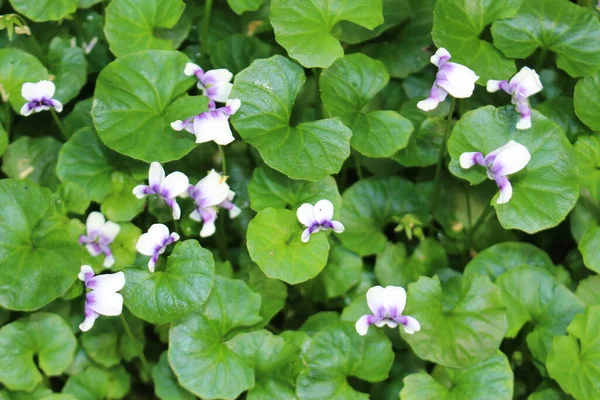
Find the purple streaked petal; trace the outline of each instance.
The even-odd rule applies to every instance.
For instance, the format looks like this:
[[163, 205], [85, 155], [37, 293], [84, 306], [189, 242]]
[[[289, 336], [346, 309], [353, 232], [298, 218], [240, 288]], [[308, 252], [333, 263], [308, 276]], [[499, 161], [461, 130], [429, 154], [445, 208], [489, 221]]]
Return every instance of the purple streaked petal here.
[[366, 335], [368, 331], [369, 326], [376, 323], [380, 322], [379, 318], [373, 315], [363, 315], [363, 316], [359, 318], [355, 325], [355, 328], [358, 334], [362, 336]]
[[430, 111], [436, 108], [440, 102], [444, 101], [448, 94], [449, 93], [435, 83], [434, 83], [430, 91], [429, 97], [426, 99], [418, 102], [417, 105], [418, 108], [424, 111]]
[[496, 176], [495, 181], [501, 191], [497, 200], [497, 204], [504, 204], [508, 202], [511, 198], [513, 193], [512, 186], [509, 181], [505, 176]]
[[466, 152], [461, 154], [459, 161], [461, 168], [468, 169], [477, 164], [482, 166], [487, 167], [487, 165], [483, 156], [481, 152]]
[[383, 305], [383, 294], [384, 288], [378, 285], [370, 288], [367, 292], [366, 297], [368, 306], [374, 315], [385, 316], [385, 314], [382, 315], [378, 314], [380, 308], [384, 308]]

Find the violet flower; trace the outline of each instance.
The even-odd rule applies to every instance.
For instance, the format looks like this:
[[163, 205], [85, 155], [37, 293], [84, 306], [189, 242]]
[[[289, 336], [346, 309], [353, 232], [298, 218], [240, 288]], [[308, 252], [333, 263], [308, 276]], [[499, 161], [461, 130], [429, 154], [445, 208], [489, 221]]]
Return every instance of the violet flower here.
[[520, 130], [529, 129], [531, 126], [531, 111], [528, 98], [533, 95], [541, 91], [543, 87], [538, 74], [534, 70], [524, 66], [517, 74], [512, 77], [510, 81], [502, 80], [488, 80], [487, 87], [488, 92], [494, 92], [502, 90], [512, 96], [512, 103], [516, 105], [516, 109], [520, 113], [521, 117], [520, 121], [516, 124], [516, 128]]
[[100, 315], [111, 316], [117, 316], [121, 314], [123, 305], [123, 296], [117, 292], [123, 288], [125, 284], [125, 276], [122, 271], [115, 273], [95, 276], [93, 269], [88, 265], [82, 265], [78, 278], [84, 282], [87, 290], [85, 304], [85, 320], [79, 326], [80, 330], [85, 332], [92, 328], [96, 320]]
[[302, 232], [301, 240], [305, 243], [309, 241], [311, 235], [322, 230], [325, 231], [331, 229], [338, 233], [342, 233], [345, 228], [341, 222], [332, 220], [334, 212], [334, 205], [328, 200], [324, 199], [317, 202], [314, 206], [308, 203], [305, 203], [300, 206], [297, 211], [297, 219], [307, 228]]
[[113, 266], [115, 262], [114, 256], [109, 246], [114, 240], [121, 228], [120, 225], [110, 221], [106, 221], [102, 213], [98, 212], [91, 212], [88, 216], [86, 223], [87, 235], [81, 235], [79, 239], [79, 244], [85, 244], [87, 250], [91, 256], [95, 257], [103, 253], [105, 257], [103, 264], [104, 267], [109, 268]]
[[61, 102], [53, 98], [55, 91], [55, 85], [52, 81], [44, 80], [36, 83], [31, 83], [29, 82], [23, 83], [21, 90], [22, 97], [27, 101], [22, 107], [20, 111], [21, 115], [26, 116], [53, 108], [58, 112], [63, 111], [63, 106]]
[[213, 105], [209, 105], [209, 110], [198, 115], [183, 120], [177, 120], [171, 123], [171, 128], [177, 131], [186, 130], [196, 136], [196, 143], [203, 143], [213, 141], [220, 145], [226, 145], [235, 140], [229, 125], [229, 117], [237, 112], [241, 105], [240, 99], [229, 99], [225, 107], [217, 108]]
[[202, 90], [203, 95], [207, 96], [212, 102], [221, 102], [223, 103], [227, 101], [233, 85], [230, 81], [233, 77], [232, 73], [226, 69], [217, 69], [204, 72], [202, 68], [196, 64], [192, 63], [187, 63], [184, 69], [184, 74], [188, 76], [196, 76], [198, 80], [197, 87]]
[[167, 226], [163, 224], [153, 224], [146, 233], [142, 234], [137, 241], [136, 248], [139, 253], [151, 257], [148, 263], [148, 268], [150, 272], [154, 272], [156, 263], [160, 254], [164, 253], [167, 246], [179, 240], [180, 238], [179, 234], [174, 232], [170, 234]]
[[187, 176], [180, 172], [174, 172], [165, 177], [165, 171], [159, 162], [152, 162], [149, 169], [149, 185], [139, 185], [133, 188], [133, 194], [140, 199], [150, 195], [157, 195], [163, 199], [168, 206], [172, 208], [173, 212], [173, 219], [178, 220], [181, 215], [181, 210], [175, 199], [178, 196], [185, 192], [189, 184], [189, 180]]
[[475, 83], [479, 78], [472, 70], [465, 66], [448, 61], [451, 57], [450, 53], [444, 48], [440, 48], [430, 59], [431, 63], [438, 67], [438, 71], [433, 85], [428, 98], [417, 103], [417, 107], [424, 111], [429, 111], [435, 109], [439, 103], [444, 101], [448, 94], [456, 98], [467, 98], [472, 95], [475, 87]]
[[476, 164], [480, 165], [486, 168], [488, 178], [494, 180], [500, 189], [500, 194], [497, 200], [497, 204], [505, 204], [511, 199], [513, 190], [507, 176], [515, 173], [525, 168], [532, 157], [526, 147], [510, 139], [508, 143], [493, 151], [484, 158], [481, 152], [468, 152], [462, 153], [459, 160], [461, 168], [467, 169]]
[[363, 336], [367, 334], [369, 326], [373, 324], [378, 327], [382, 327], [386, 325], [393, 329], [402, 324], [406, 333], [411, 334], [420, 331], [420, 323], [414, 318], [409, 316], [401, 315], [406, 305], [406, 292], [403, 287], [395, 286], [388, 286], [384, 288], [380, 286], [374, 286], [368, 290], [366, 296], [368, 306], [374, 315], [363, 315], [355, 324], [356, 331]]

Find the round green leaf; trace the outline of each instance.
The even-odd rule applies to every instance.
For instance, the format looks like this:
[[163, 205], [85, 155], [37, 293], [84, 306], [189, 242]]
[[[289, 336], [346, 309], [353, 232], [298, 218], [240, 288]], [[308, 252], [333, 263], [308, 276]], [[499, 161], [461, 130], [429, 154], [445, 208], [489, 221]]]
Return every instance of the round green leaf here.
[[517, 71], [514, 61], [508, 59], [490, 43], [480, 38], [486, 27], [496, 20], [514, 16], [519, 9], [523, 0], [491, 0], [481, 3], [476, 6], [472, 5], [469, 0], [447, 0], [437, 2], [434, 11], [432, 37], [438, 48], [445, 47], [450, 53], [454, 62], [465, 65], [476, 72], [479, 77], [478, 83], [484, 86], [489, 79], [508, 79]]
[[575, 112], [581, 121], [582, 121], [593, 130], [600, 131], [600, 70], [593, 75], [585, 77], [579, 80], [575, 87], [574, 102]]
[[593, 275], [580, 281], [575, 292], [576, 295], [587, 305], [600, 305], [600, 290], [597, 289], [600, 288], [600, 275]]
[[10, 0], [10, 2], [15, 11], [36, 22], [49, 21], [56, 21], [65, 18], [67, 15], [75, 12], [78, 4], [78, 0], [42, 0], [38, 1], [22, 0]]
[[340, 118], [345, 125], [352, 129], [351, 146], [361, 153], [370, 157], [388, 157], [406, 146], [413, 128], [411, 122], [394, 111], [372, 111], [367, 113], [361, 112], [364, 107], [389, 82], [389, 76], [383, 63], [372, 59], [362, 54], [357, 53], [338, 59], [319, 76], [319, 84], [322, 101], [329, 115]]
[[234, 333], [261, 320], [259, 313], [260, 305], [260, 295], [253, 293], [243, 281], [217, 277], [210, 297], [201, 309], [172, 324], [169, 334], [169, 361], [176, 376], [182, 386], [199, 397], [231, 399], [237, 398], [242, 392], [253, 387], [255, 383], [255, 376], [251, 360], [233, 350], [231, 341], [235, 340]]
[[402, 149], [392, 156], [392, 159], [403, 165], [411, 167], [420, 167], [432, 165], [436, 163], [439, 156], [439, 149], [442, 145], [443, 137], [447, 123], [446, 119], [442, 118], [427, 118], [422, 121], [413, 132], [406, 147]]
[[564, 391], [570, 394], [577, 400], [594, 400], [600, 396], [600, 389], [598, 385], [600, 378], [600, 342], [598, 338], [600, 334], [600, 306], [592, 306], [587, 308], [584, 314], [575, 316], [568, 328], [569, 336], [559, 336], [554, 338], [546, 363], [550, 376], [556, 380]]
[[[172, 50], [173, 46], [170, 40], [155, 37], [155, 28], [172, 28], [177, 23], [185, 8], [184, 2], [180, 0], [112, 0], [106, 9], [106, 19], [104, 31], [112, 52], [115, 56], [119, 57], [129, 54], [146, 50]], [[184, 64], [176, 70], [182, 74]], [[164, 71], [169, 71], [166, 67]]]
[[38, 312], [4, 326], [0, 330], [0, 382], [10, 390], [21, 390], [32, 391], [42, 380], [42, 376], [34, 360], [34, 356], [45, 376], [56, 376], [62, 374], [69, 366], [73, 360], [77, 343], [69, 325], [59, 315], [43, 312]]
[[482, 362], [469, 367], [460, 369], [446, 368], [439, 366], [435, 368], [432, 375], [422, 372], [407, 376], [404, 380], [404, 386], [400, 393], [400, 400], [469, 400], [478, 399], [511, 400], [513, 396], [513, 373], [507, 358], [502, 352], [497, 351], [494, 355]]
[[595, 135], [588, 135], [584, 136], [580, 136], [574, 146], [578, 169], [579, 169], [581, 186], [587, 189], [592, 197], [597, 200], [600, 200], [600, 139]]
[[570, 142], [574, 142], [579, 136], [584, 135], [588, 133], [588, 128], [576, 117], [572, 97], [564, 96], [556, 96], [558, 97], [553, 97], [536, 106], [538, 110], [547, 117], [559, 125], [566, 135]]
[[527, 336], [527, 343], [535, 359], [544, 363], [554, 335], [563, 334], [574, 315], [583, 311], [583, 303], [570, 290], [561, 284], [549, 273], [541, 269], [533, 267], [521, 266], [509, 270], [498, 277], [496, 283], [502, 292], [507, 309], [508, 325], [507, 337], [515, 337], [527, 322], [533, 323], [534, 329]]
[[[491, 30], [495, 46], [503, 52], [507, 57], [516, 58], [525, 58], [529, 56], [539, 47], [545, 50], [551, 50], [557, 54], [557, 66], [565, 71], [570, 75], [575, 77], [592, 74], [599, 69], [600, 61], [600, 41], [596, 40], [600, 35], [600, 22], [595, 15], [579, 5], [563, 0], [525, 0], [516, 15], [506, 15], [509, 19], [495, 22]], [[494, 79], [507, 79], [503, 75]]]
[[21, 108], [26, 101], [21, 94], [21, 88], [24, 82], [36, 82], [48, 79], [49, 74], [45, 66], [34, 56], [19, 49], [11, 48], [0, 49], [0, 84], [3, 90], [8, 96], [10, 102], [15, 112], [19, 113]]
[[342, 2], [332, 2], [325, 0], [318, 0], [307, 3], [303, 0], [273, 0], [271, 3], [269, 17], [274, 29], [277, 42], [286, 49], [291, 58], [298, 60], [303, 66], [308, 68], [315, 67], [328, 68], [336, 58], [343, 56], [344, 51], [340, 43], [331, 33], [334, 26], [341, 21], [349, 21], [369, 29], [373, 29], [384, 22], [381, 0], [350, 0]]
[[82, 372], [69, 377], [63, 389], [63, 393], [70, 394], [77, 398], [79, 400], [102, 400], [107, 398], [110, 381], [110, 374], [106, 371], [96, 367], [90, 366]]
[[131, 157], [149, 162], [155, 161], [164, 162], [179, 159], [192, 150], [195, 144], [188, 132], [180, 135], [171, 129], [170, 123], [177, 119], [183, 119], [205, 111], [193, 97], [183, 96], [194, 83], [194, 78], [185, 76], [182, 71], [189, 58], [181, 53], [173, 51], [152, 51], [136, 53], [121, 57], [107, 65], [99, 74], [96, 85], [92, 115], [97, 132], [102, 141], [113, 150]]
[[47, 60], [48, 71], [55, 76], [54, 82], [56, 86], [55, 98], [66, 104], [76, 96], [87, 81], [87, 61], [83, 50], [79, 47], [71, 47], [66, 39], [55, 37], [50, 44]]
[[369, 399], [368, 395], [357, 391], [348, 383], [347, 377], [355, 377], [370, 382], [376, 382], [386, 379], [394, 357], [390, 343], [383, 333], [373, 329], [365, 336], [361, 336], [356, 333], [353, 323], [344, 321], [336, 321], [323, 328], [313, 336], [303, 356], [304, 369], [298, 377], [296, 390], [299, 400], [312, 399], [321, 399], [340, 400]]
[[226, 37], [215, 44], [214, 50], [211, 54], [211, 62], [215, 68], [225, 68], [235, 74], [238, 73], [247, 67], [256, 59], [268, 58], [274, 54], [274, 48], [256, 37], [249, 36], [244, 34], [235, 34]]
[[531, 234], [558, 225], [567, 215], [574, 206], [579, 194], [578, 173], [573, 148], [560, 128], [554, 123], [536, 111], [532, 112], [532, 128], [520, 131], [515, 128], [518, 115], [511, 106], [496, 109], [492, 106], [486, 106], [464, 114], [454, 128], [448, 143], [448, 149], [452, 159], [449, 166], [450, 171], [457, 177], [468, 180], [472, 184], [478, 184], [487, 178], [484, 167], [475, 166], [467, 170], [460, 168], [459, 157], [464, 152], [480, 151], [485, 155], [505, 144], [511, 139], [527, 147], [532, 157], [526, 168], [509, 177], [513, 190], [513, 196], [507, 204], [496, 204], [497, 195], [492, 199], [499, 221], [505, 229], [518, 229]]
[[331, 250], [325, 267], [317, 277], [306, 283], [311, 299], [324, 301], [330, 298], [338, 297], [343, 295], [360, 281], [363, 266], [363, 262], [361, 257], [355, 253], [332, 241]]
[[57, 189], [57, 193], [60, 198], [60, 203], [64, 208], [65, 212], [72, 212], [78, 214], [84, 214], [89, 206], [90, 202], [87, 192], [82, 186], [72, 182], [66, 182], [59, 185]]
[[464, 279], [459, 287], [442, 287], [438, 277], [431, 278], [423, 277], [408, 286], [407, 305], [403, 314], [412, 316], [420, 322], [421, 330], [413, 335], [409, 335], [400, 330], [403, 337], [419, 357], [446, 366], [456, 368], [470, 367], [491, 357], [499, 347], [507, 328], [507, 317], [501, 292], [487, 277], [477, 276]]
[[579, 250], [581, 251], [586, 267], [600, 274], [600, 227], [594, 226], [587, 229], [586, 233], [584, 234], [579, 243]]
[[255, 170], [248, 186], [252, 209], [256, 211], [261, 211], [268, 207], [279, 208], [286, 208], [295, 209], [304, 203], [309, 203], [313, 204], [322, 199], [326, 199], [330, 201], [334, 204], [334, 209], [338, 209], [341, 205], [341, 197], [339, 193], [335, 179], [328, 176], [316, 182], [293, 180], [278, 172], [263, 165]]
[[73, 109], [62, 121], [64, 130], [65, 130], [70, 138], [74, 133], [80, 129], [86, 127], [93, 128], [93, 122], [91, 116], [91, 110], [93, 102], [93, 98], [90, 98], [83, 100], [76, 103]]
[[343, 203], [340, 220], [345, 225], [345, 231], [338, 236], [345, 247], [363, 256], [377, 253], [384, 250], [387, 242], [387, 238], [383, 231], [389, 223], [393, 222], [393, 217], [400, 217], [409, 213], [419, 213], [427, 202], [419, 192], [413, 183], [397, 177], [366, 179], [357, 182], [343, 193]]
[[296, 284], [314, 277], [326, 266], [330, 246], [324, 233], [319, 233], [312, 235], [308, 243], [301, 242], [301, 234], [304, 228], [297, 219], [296, 214], [290, 210], [282, 209], [267, 208], [257, 214], [248, 226], [247, 235], [247, 247], [251, 258], [268, 277], [282, 280], [290, 284]]
[[180, 386], [169, 364], [167, 352], [165, 350], [161, 355], [157, 364], [152, 368], [152, 375], [154, 383], [156, 396], [162, 400], [192, 400], [196, 397]]
[[305, 81], [305, 77], [302, 68], [282, 56], [275, 56], [265, 60], [256, 60], [250, 66], [237, 75], [230, 98], [239, 98], [242, 103], [240, 110], [230, 119], [244, 140], [258, 149], [262, 157], [268, 165], [294, 179], [302, 179], [314, 181], [322, 179], [328, 175], [339, 172], [344, 161], [350, 154], [349, 142], [352, 132], [336, 118], [302, 123], [294, 127], [289, 126], [294, 102]]
[[62, 143], [51, 137], [32, 138], [27, 136], [23, 136], [10, 144], [3, 156], [2, 171], [10, 178], [17, 180], [29, 179], [40, 185], [54, 190], [58, 185], [58, 179], [55, 172], [59, 151]]
[[121, 292], [124, 297], [125, 304], [134, 315], [154, 324], [165, 324], [185, 316], [200, 307], [208, 296], [214, 281], [214, 263], [211, 252], [201, 247], [196, 240], [188, 240], [176, 244], [174, 251], [168, 258], [165, 271], [158, 270], [153, 273], [149, 272], [146, 265], [125, 269], [126, 279], [127, 284]]
[[144, 199], [139, 199], [132, 195], [133, 188], [138, 185], [139, 181], [127, 174], [116, 171], [111, 175], [111, 192], [106, 196], [102, 202], [101, 209], [102, 213], [110, 220], [117, 222], [126, 221], [130, 221], [144, 210], [146, 202]]
[[77, 242], [69, 236], [65, 219], [57, 214], [53, 205], [51, 192], [32, 183], [8, 179], [0, 181], [0, 254], [0, 306], [10, 309], [25, 310], [34, 310], [47, 304], [64, 293], [75, 280], [80, 267], [80, 247]]

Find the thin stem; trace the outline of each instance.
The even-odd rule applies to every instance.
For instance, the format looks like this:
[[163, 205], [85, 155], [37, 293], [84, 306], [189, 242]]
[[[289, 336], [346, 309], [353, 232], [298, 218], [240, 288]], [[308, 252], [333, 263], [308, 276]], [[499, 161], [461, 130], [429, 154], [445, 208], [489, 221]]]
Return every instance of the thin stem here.
[[7, 115], [6, 125], [4, 127], [5, 131], [6, 131], [9, 138], [10, 138], [11, 131], [12, 127], [12, 108], [9, 102], [8, 101], [4, 104], [7, 110], [6, 116]]
[[469, 233], [470, 237], [474, 237], [474, 236], [477, 231], [485, 221], [490, 214], [493, 210], [493, 207], [489, 204], [480, 215], [471, 229], [470, 227], [470, 231]]
[[220, 258], [224, 261], [228, 261], [229, 257], [225, 232], [224, 218], [218, 218], [217, 244]]
[[66, 133], [60, 120], [56, 112], [53, 108], [49, 109], [53, 119], [61, 134], [61, 137], [66, 141], [68, 141], [69, 137]]
[[222, 175], [224, 175], [225, 176], [227, 172], [226, 163], [226, 159], [225, 152], [223, 146], [219, 145], [218, 146], [218, 147], [221, 159], [222, 169]]
[[445, 131], [438, 156], [435, 173], [434, 180], [434, 185], [430, 207], [430, 214], [433, 219], [433, 215], [436, 209], [439, 198], [440, 187], [439, 182], [440, 184], [441, 171], [447, 143], [450, 131], [451, 124], [452, 120], [452, 116], [455, 108], [456, 99], [453, 98], [447, 118]]
[[352, 152], [353, 158], [355, 166], [355, 169], [359, 179], [363, 179], [363, 173], [359, 156], [357, 152], [353, 151]]
[[542, 70], [546, 57], [547, 53], [547, 49], [543, 48], [542, 47], [539, 55], [537, 59], [535, 70], [538, 72]]
[[212, 8], [213, 0], [205, 0], [204, 14], [203, 17], [202, 33], [201, 35], [202, 43], [201, 43], [203, 51], [206, 53], [207, 52], [208, 40], [209, 28], [211, 12]]
[[149, 365], [147, 361], [143, 352], [143, 349], [140, 348], [138, 342], [133, 333], [124, 315], [122, 313], [120, 316], [124, 328], [127, 333], [133, 341], [137, 352], [139, 357], [142, 364], [142, 366], [145, 371], [149, 371]]

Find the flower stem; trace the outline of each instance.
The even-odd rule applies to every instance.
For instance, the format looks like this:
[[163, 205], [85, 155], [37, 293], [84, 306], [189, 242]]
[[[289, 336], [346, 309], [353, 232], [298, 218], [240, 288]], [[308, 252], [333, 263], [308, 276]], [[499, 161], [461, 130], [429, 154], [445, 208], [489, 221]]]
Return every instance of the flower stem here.
[[208, 39], [210, 19], [213, 2], [213, 0], [205, 0], [205, 1], [202, 30], [202, 36], [201, 34], [202, 44], [201, 42], [203, 52], [206, 53], [208, 45]]
[[469, 234], [470, 238], [473, 238], [478, 229], [481, 227], [487, 218], [493, 210], [493, 207], [489, 204], [483, 211], [478, 218], [472, 227], [470, 227], [470, 231]]
[[540, 53], [537, 59], [535, 70], [539, 73], [541, 70], [543, 68], [547, 53], [547, 49], [543, 48], [541, 48], [540, 51]]
[[219, 145], [217, 145], [218, 147], [221, 159], [222, 169], [222, 175], [225, 176], [227, 172], [226, 163], [226, 159], [225, 152], [223, 146]]
[[56, 112], [53, 108], [52, 109], [51, 107], [50, 112], [54, 121], [60, 132], [62, 138], [66, 141], [68, 141], [69, 137], [66, 133], [60, 120]]
[[142, 368], [146, 371], [149, 372], [149, 365], [147, 361], [143, 352], [143, 349], [140, 349], [138, 342], [133, 333], [124, 315], [122, 313], [120, 316], [124, 328], [129, 337], [133, 340], [135, 347], [139, 357], [142, 364]]
[[363, 173], [360, 160], [358, 153], [353, 150], [352, 149], [352, 154], [355, 166], [355, 168], [357, 175], [359, 179], [363, 179]]
[[430, 214], [433, 220], [433, 215], [436, 209], [439, 198], [440, 187], [440, 183], [441, 171], [446, 148], [447, 142], [449, 137], [451, 124], [452, 120], [452, 116], [455, 108], [456, 99], [453, 98], [447, 118], [445, 131], [438, 156], [435, 173], [434, 180], [434, 184], [430, 206]]

